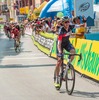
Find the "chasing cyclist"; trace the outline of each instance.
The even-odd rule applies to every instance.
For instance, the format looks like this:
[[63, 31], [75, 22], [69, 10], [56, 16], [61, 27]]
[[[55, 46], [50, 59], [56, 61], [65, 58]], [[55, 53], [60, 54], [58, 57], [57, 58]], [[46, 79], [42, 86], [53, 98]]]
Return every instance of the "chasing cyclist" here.
[[12, 38], [14, 39], [18, 39], [19, 43], [20, 41], [20, 33], [18, 29], [17, 30], [16, 25], [12, 25], [12, 31], [11, 29]]
[[[64, 49], [69, 52], [74, 54], [75, 53], [75, 49], [70, 42], [69, 38], [72, 33], [73, 32], [71, 32], [74, 27], [75, 26], [70, 25], [70, 19], [68, 17], [64, 17], [63, 19], [62, 17], [62, 22], [63, 26], [59, 29], [57, 41], [57, 48], [56, 46], [57, 50], [57, 63], [55, 68], [55, 72], [54, 72], [56, 77], [54, 77], [56, 80], [55, 84], [54, 82], [55, 87], [60, 87], [59, 82], [59, 76], [60, 68], [62, 61], [61, 56], [62, 58], [63, 50]], [[70, 58], [71, 62], [74, 58], [74, 56], [71, 56]]]

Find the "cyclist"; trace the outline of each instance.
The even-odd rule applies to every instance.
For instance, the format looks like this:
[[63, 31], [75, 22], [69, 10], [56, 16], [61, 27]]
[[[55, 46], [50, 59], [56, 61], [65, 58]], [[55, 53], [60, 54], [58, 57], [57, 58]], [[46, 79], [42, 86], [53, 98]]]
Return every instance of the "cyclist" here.
[[16, 27], [18, 30], [19, 31], [20, 31], [20, 27], [18, 23], [17, 22]]
[[13, 25], [12, 28], [11, 33], [13, 37], [11, 38], [16, 39], [18, 39], [19, 43], [20, 41], [20, 33], [18, 29], [17, 29], [15, 25]]
[[[62, 61], [61, 56], [62, 58], [63, 50], [64, 49], [69, 52], [71, 53], [75, 53], [75, 49], [70, 42], [69, 38], [72, 33], [73, 32], [71, 32], [74, 27], [73, 25], [70, 25], [70, 19], [68, 17], [64, 17], [63, 16], [62, 21], [63, 26], [59, 29], [57, 41], [57, 48], [56, 46], [57, 50], [57, 63], [55, 68], [55, 72], [54, 72], [56, 77], [54, 77], [56, 80], [55, 85], [54, 83], [55, 87], [60, 87], [59, 82], [59, 76], [60, 68]], [[70, 58], [71, 62], [74, 58], [74, 56], [71, 56]]]
[[11, 38], [11, 34], [10, 33], [11, 29], [9, 23], [6, 23], [4, 26], [4, 31], [8, 38]]
[[20, 27], [21, 34], [23, 37], [25, 33], [24, 32], [24, 26], [21, 22]]

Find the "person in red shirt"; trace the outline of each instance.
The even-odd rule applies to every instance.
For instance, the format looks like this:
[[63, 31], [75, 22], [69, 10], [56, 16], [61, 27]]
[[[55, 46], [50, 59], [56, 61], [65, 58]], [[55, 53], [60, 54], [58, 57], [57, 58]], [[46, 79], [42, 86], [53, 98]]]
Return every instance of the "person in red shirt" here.
[[20, 41], [20, 33], [18, 29], [14, 26], [12, 26], [11, 35], [13, 39], [17, 39], [16, 38]]

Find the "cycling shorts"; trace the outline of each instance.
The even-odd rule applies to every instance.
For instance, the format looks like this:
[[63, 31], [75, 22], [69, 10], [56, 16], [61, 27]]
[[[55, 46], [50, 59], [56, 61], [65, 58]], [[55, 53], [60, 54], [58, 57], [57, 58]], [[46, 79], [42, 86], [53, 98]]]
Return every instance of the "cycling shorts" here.
[[[73, 49], [75, 50], [75, 49], [71, 43], [66, 44], [68, 45], [63, 45], [62, 44], [61, 49], [63, 53], [63, 49], [64, 49], [69, 52]], [[57, 57], [59, 54], [58, 48], [57, 47]]]

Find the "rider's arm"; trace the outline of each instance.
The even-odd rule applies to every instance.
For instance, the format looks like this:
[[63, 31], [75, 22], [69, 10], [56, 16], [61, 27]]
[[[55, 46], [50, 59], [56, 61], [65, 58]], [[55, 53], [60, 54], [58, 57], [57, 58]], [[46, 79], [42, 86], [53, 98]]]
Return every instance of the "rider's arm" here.
[[58, 44], [57, 47], [60, 54], [62, 53], [61, 46], [62, 41], [60, 40], [58, 40]]
[[58, 34], [57, 33], [58, 37], [58, 42], [57, 46], [59, 53], [62, 53], [61, 47], [62, 43], [62, 29], [60, 27]]

